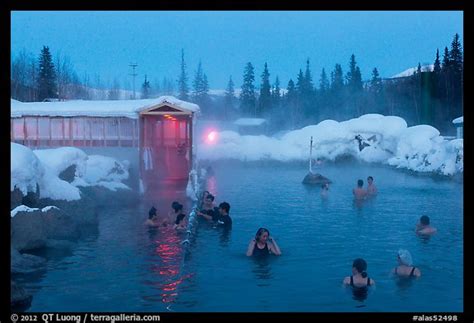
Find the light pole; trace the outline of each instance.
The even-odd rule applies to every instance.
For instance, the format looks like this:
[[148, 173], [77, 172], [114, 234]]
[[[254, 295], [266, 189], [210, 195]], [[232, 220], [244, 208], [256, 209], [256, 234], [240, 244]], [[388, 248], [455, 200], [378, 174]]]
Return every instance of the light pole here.
[[135, 77], [138, 75], [135, 73], [135, 69], [138, 65], [135, 63], [130, 63], [130, 65], [128, 66], [132, 67], [133, 71], [133, 73], [129, 75], [133, 76], [133, 97], [134, 101], [136, 99], [135, 94]]

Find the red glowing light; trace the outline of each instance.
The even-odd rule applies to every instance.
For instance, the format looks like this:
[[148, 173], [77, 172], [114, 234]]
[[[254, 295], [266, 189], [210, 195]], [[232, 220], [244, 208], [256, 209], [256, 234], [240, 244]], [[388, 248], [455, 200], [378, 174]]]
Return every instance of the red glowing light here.
[[207, 138], [209, 142], [213, 142], [215, 141], [217, 137], [217, 133], [214, 131], [210, 131], [212, 132], [208, 133]]

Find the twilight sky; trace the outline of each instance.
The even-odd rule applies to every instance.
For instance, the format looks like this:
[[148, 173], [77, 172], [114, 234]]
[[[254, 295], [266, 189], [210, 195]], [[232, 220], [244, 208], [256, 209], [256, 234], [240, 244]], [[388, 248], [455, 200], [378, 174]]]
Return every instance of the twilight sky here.
[[231, 74], [237, 89], [242, 85], [243, 68], [249, 60], [255, 66], [256, 84], [259, 88], [264, 62], [268, 63], [271, 83], [279, 76], [282, 87], [286, 88], [290, 77], [295, 81], [300, 68], [304, 69], [308, 57], [314, 83], [318, 85], [321, 69], [325, 67], [328, 77], [337, 62], [341, 64], [345, 75], [348, 71], [349, 59], [354, 52], [364, 80], [370, 79], [372, 68], [377, 67], [382, 77], [389, 77], [418, 64], [433, 64], [437, 47], [441, 54], [445, 46], [449, 46], [456, 32], [463, 38], [463, 11], [212, 11], [12, 11], [11, 16], [11, 48], [13, 57], [23, 48], [37, 56], [43, 45], [48, 45], [54, 57], [58, 52], [69, 57], [79, 75], [88, 74], [92, 81], [98, 73], [105, 84], [112, 82], [113, 78], [118, 78], [123, 87], [131, 88], [132, 81], [130, 63], [137, 62], [137, 89], [143, 81], [145, 73], [152, 82], [168, 77], [177, 80], [180, 70], [181, 48], [184, 49], [190, 86], [200, 59], [211, 89], [224, 89]]

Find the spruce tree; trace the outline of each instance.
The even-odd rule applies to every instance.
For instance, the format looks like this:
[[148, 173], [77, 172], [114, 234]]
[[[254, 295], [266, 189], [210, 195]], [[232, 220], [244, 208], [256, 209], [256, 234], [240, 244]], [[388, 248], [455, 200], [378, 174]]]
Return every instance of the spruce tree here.
[[281, 108], [281, 93], [279, 77], [277, 75], [274, 83], [272, 87], [271, 96], [271, 105], [272, 107], [271, 122], [274, 126], [281, 127], [285, 117]]
[[332, 109], [332, 114], [333, 118], [338, 117], [338, 118], [347, 117], [343, 110], [344, 108], [345, 95], [344, 86], [344, 80], [342, 68], [340, 64], [336, 64], [333, 72], [331, 72], [331, 87], [329, 100], [329, 104]]
[[224, 117], [227, 121], [228, 120], [230, 115], [229, 111], [232, 111], [234, 107], [235, 96], [234, 83], [232, 79], [232, 76], [230, 76], [229, 79], [225, 94], [224, 111]]
[[240, 107], [243, 114], [247, 116], [251, 116], [256, 117], [256, 106], [255, 87], [254, 83], [255, 79], [254, 72], [254, 66], [249, 61], [244, 68], [243, 83], [240, 96]]
[[195, 74], [195, 77], [193, 83], [193, 91], [192, 96], [193, 102], [197, 103], [199, 105], [204, 105], [208, 104], [209, 100], [208, 92], [209, 88], [207, 78], [203, 71], [201, 61], [199, 61], [198, 68]]
[[319, 88], [322, 94], [327, 93], [327, 92], [329, 89], [329, 81], [326, 74], [325, 70], [323, 67], [320, 78]]
[[442, 66], [442, 70], [447, 71], [450, 67], [451, 64], [449, 51], [447, 47], [445, 47], [444, 52]]
[[185, 101], [188, 100], [189, 96], [188, 94], [189, 90], [187, 82], [188, 82], [188, 79], [186, 71], [186, 65], [184, 59], [184, 49], [182, 49], [181, 62], [181, 72], [178, 81], [178, 89], [179, 95], [178, 93], [178, 98]]
[[439, 57], [439, 49], [437, 49], [436, 54], [436, 56], [434, 64], [433, 71], [435, 74], [439, 74], [441, 71], [441, 65]]
[[381, 89], [381, 85], [382, 85], [378, 70], [375, 67], [372, 72], [372, 78], [370, 82], [370, 87], [371, 91], [375, 93], [379, 93]]
[[260, 88], [260, 93], [259, 100], [258, 104], [257, 117], [262, 117], [267, 115], [271, 110], [271, 88], [269, 80], [270, 74], [268, 70], [267, 62], [266, 64], [265, 62], [264, 69], [264, 70], [261, 75], [262, 81]]
[[301, 69], [300, 69], [298, 74], [297, 77], [296, 88], [297, 94], [299, 98], [302, 98], [305, 92], [305, 80], [304, 75]]
[[287, 86], [287, 92], [285, 96], [286, 108], [286, 114], [290, 116], [291, 124], [291, 128], [294, 129], [298, 121], [297, 100], [298, 93], [294, 83], [292, 79], [290, 79]]
[[349, 68], [349, 72], [348, 72], [346, 77], [347, 81], [347, 84], [351, 93], [361, 92], [363, 87], [362, 83], [360, 70], [357, 65], [355, 60], [355, 56], [356, 55], [352, 54], [350, 59]]
[[453, 40], [451, 44], [451, 49], [449, 53], [450, 61], [450, 68], [452, 76], [450, 80], [451, 82], [451, 89], [452, 97], [451, 104], [453, 108], [451, 114], [447, 116], [450, 118], [454, 118], [463, 114], [463, 55], [458, 33], [456, 33]]
[[148, 99], [150, 95], [150, 91], [151, 87], [150, 88], [150, 83], [147, 79], [147, 75], [145, 75], [145, 79], [143, 84], [142, 85], [142, 93], [141, 98], [144, 99]]
[[38, 87], [38, 97], [39, 101], [43, 101], [46, 98], [57, 98], [57, 80], [56, 73], [51, 54], [50, 54], [49, 47], [45, 46], [44, 45], [40, 55], [39, 62]]
[[456, 73], [462, 73], [463, 67], [463, 57], [462, 50], [459, 38], [459, 35], [456, 33], [453, 40], [451, 44], [451, 49], [449, 53], [449, 56], [452, 68], [455, 74]]
[[342, 68], [340, 64], [336, 64], [335, 67], [334, 71], [331, 74], [331, 89], [333, 92], [337, 92], [341, 91], [344, 85], [343, 74]]
[[304, 85], [305, 95], [309, 100], [311, 97], [312, 93], [314, 89], [314, 87], [313, 83], [310, 69], [310, 65], [309, 58], [308, 58], [306, 63], [306, 67], [304, 79]]
[[281, 94], [280, 83], [279, 78], [280, 77], [276, 76], [275, 82], [272, 88], [272, 94], [271, 92], [273, 102], [273, 106], [276, 107], [280, 104]]

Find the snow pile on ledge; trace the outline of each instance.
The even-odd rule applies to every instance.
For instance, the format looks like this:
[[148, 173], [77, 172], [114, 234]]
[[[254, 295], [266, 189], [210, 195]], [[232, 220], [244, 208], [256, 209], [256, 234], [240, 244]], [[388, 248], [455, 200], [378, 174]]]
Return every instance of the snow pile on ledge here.
[[313, 158], [320, 158], [334, 161], [337, 157], [346, 156], [352, 156], [362, 161], [382, 163], [419, 172], [433, 172], [448, 175], [452, 175], [463, 171], [463, 139], [448, 141], [442, 137], [437, 129], [427, 125], [408, 127], [405, 120], [396, 116], [385, 116], [378, 114], [367, 114], [360, 117], [341, 122], [330, 120], [325, 120], [316, 125], [312, 125], [285, 134], [279, 139], [273, 137], [240, 135], [232, 131], [223, 131], [218, 134], [219, 141], [213, 144], [205, 143], [199, 144], [197, 152], [198, 158], [211, 160], [224, 159], [237, 159], [245, 161], [252, 161], [269, 159], [282, 161], [305, 160], [309, 159], [309, 148], [310, 138], [313, 137]]
[[[21, 205], [15, 208], [16, 209], [11, 210], [11, 217], [13, 217], [19, 212], [32, 212], [40, 210], [39, 208], [31, 208], [25, 205]], [[51, 209], [60, 209], [55, 206], [47, 206], [41, 209], [42, 210], [40, 211], [44, 213], [50, 210]]]
[[71, 147], [60, 147], [62, 148], [50, 149], [34, 150], [34, 152], [43, 164], [48, 166], [52, 171], [55, 176], [59, 176], [59, 174], [74, 164], [76, 167], [76, 177], [82, 177], [85, 172], [86, 168], [86, 162], [88, 157], [86, 153], [81, 150], [77, 148]]
[[[40, 189], [40, 198], [49, 198], [55, 200], [64, 200], [69, 201], [81, 199], [81, 195], [78, 186], [102, 186], [114, 191], [118, 189], [131, 189], [120, 181], [127, 179], [129, 175], [128, 169], [129, 165], [127, 161], [119, 162], [113, 158], [96, 155], [87, 156], [82, 150], [72, 147], [64, 147], [55, 149], [37, 150], [33, 151], [27, 147], [15, 143], [11, 143], [11, 192], [17, 187], [25, 196], [29, 191], [36, 192], [36, 184]], [[58, 175], [63, 171], [73, 165], [77, 166], [74, 180], [71, 184], [59, 178]]]
[[89, 155], [87, 161], [87, 171], [82, 179], [77, 179], [72, 183], [77, 186], [101, 186], [116, 192], [117, 189], [131, 189], [126, 185], [120, 182], [126, 180], [129, 176], [129, 163], [127, 160], [120, 162], [113, 158], [99, 155]]
[[42, 164], [33, 152], [29, 148], [15, 143], [11, 143], [11, 191], [17, 188], [21, 191], [23, 195], [27, 195], [27, 192], [36, 192], [37, 187], [36, 186], [39, 181], [42, 177], [44, 173], [44, 169]]

